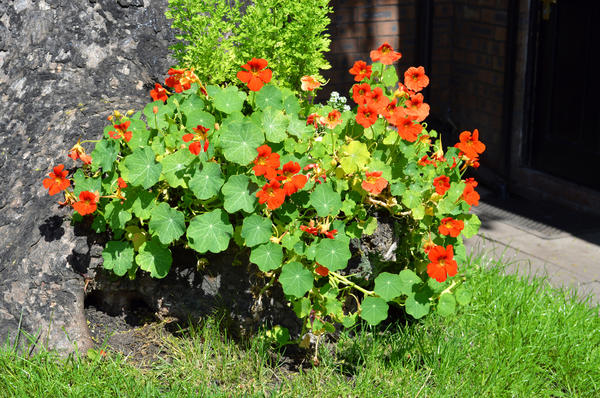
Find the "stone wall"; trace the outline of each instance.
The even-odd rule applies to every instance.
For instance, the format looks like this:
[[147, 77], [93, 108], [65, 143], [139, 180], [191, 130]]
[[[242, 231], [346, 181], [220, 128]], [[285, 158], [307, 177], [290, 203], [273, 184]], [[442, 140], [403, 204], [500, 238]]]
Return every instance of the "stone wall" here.
[[74, 342], [78, 342], [80, 350], [89, 346], [90, 341], [83, 313], [83, 287], [86, 268], [91, 261], [98, 261], [100, 247], [92, 245], [89, 238], [71, 227], [69, 217], [71, 210], [57, 207], [60, 194], [50, 197], [41, 183], [54, 165], [62, 163], [71, 170], [76, 164], [66, 156], [68, 149], [79, 139], [96, 139], [100, 137], [108, 115], [114, 110], [140, 109], [150, 99], [148, 93], [154, 82], [163, 81], [165, 72], [175, 62], [168, 58], [168, 45], [175, 41], [164, 14], [168, 0], [95, 0], [83, 1], [61, 0], [0, 0], [0, 140], [0, 169], [4, 178], [0, 186], [0, 345], [7, 341], [27, 344], [27, 333], [38, 347], [45, 344], [62, 351], [72, 351]]

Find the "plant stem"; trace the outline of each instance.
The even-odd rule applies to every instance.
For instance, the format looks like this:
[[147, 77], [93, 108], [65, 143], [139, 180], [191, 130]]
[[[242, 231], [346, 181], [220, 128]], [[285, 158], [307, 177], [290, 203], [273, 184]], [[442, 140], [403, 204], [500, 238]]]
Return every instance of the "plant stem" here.
[[333, 276], [333, 277], [336, 281], [341, 282], [356, 289], [356, 290], [360, 291], [366, 295], [371, 296], [375, 294], [373, 291], [370, 291], [363, 288], [359, 286], [342, 275], [338, 273], [333, 271], [329, 271], [329, 275]]

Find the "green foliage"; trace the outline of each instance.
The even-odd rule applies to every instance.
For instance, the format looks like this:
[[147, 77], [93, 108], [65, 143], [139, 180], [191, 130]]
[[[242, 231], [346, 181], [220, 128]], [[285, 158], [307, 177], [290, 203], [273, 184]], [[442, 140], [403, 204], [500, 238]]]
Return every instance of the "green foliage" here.
[[[173, 54], [178, 61], [180, 67], [194, 68], [201, 81], [219, 84], [226, 83], [239, 84], [236, 74], [242, 65], [252, 58], [262, 58], [268, 60], [275, 80], [280, 86], [299, 90], [301, 77], [307, 75], [318, 75], [320, 70], [330, 67], [324, 56], [329, 48], [330, 40], [326, 30], [330, 21], [328, 15], [332, 11], [328, 0], [264, 0], [251, 2], [240, 0], [214, 0], [208, 1], [186, 0], [169, 0], [169, 8], [166, 14], [168, 19], [172, 19], [172, 27], [176, 29], [179, 42], [172, 46]], [[240, 102], [232, 96], [228, 98], [234, 101], [228, 105], [225, 98], [220, 95], [215, 98], [218, 109], [229, 114]]]
[[[256, 92], [230, 85], [223, 87], [215, 85], [202, 86], [195, 79], [189, 89], [170, 95], [166, 103], [156, 100], [144, 108], [144, 120], [115, 113], [112, 126], [106, 127], [104, 139], [96, 144], [93, 161], [72, 175], [74, 190], [67, 199], [71, 200], [82, 191], [96, 192], [98, 199], [92, 227], [95, 231], [112, 230], [112, 239], [103, 251], [104, 266], [119, 275], [134, 278], [138, 272], [148, 272], [152, 277], [165, 278], [173, 263], [171, 248], [188, 247], [200, 254], [222, 252], [234, 246], [270, 280], [269, 285], [279, 283], [305, 327], [318, 335], [334, 331], [337, 323], [349, 327], [361, 319], [374, 326], [387, 318], [389, 309], [399, 307], [417, 320], [434, 311], [448, 317], [473, 297], [456, 268], [463, 272], [466, 256], [463, 240], [476, 234], [480, 225], [478, 217], [467, 212], [470, 206], [466, 198], [465, 161], [454, 148], [444, 152], [434, 133], [419, 123], [419, 137], [408, 137], [380, 113], [374, 123], [365, 129], [356, 109], [348, 110], [339, 95], [327, 105], [313, 104], [306, 96], [298, 97], [289, 89], [269, 83]], [[393, 217], [397, 242], [394, 261], [350, 249], [350, 240], [377, 233], [377, 216]], [[382, 90], [383, 96], [402, 110], [406, 98], [395, 95], [397, 76], [393, 66], [374, 63], [375, 74], [365, 82]], [[109, 132], [119, 124], [130, 124], [131, 140], [110, 138]], [[347, 267], [353, 256], [360, 262], [357, 274]], [[433, 181], [442, 177], [449, 185], [441, 192]], [[306, 122], [310, 115], [317, 125]]]

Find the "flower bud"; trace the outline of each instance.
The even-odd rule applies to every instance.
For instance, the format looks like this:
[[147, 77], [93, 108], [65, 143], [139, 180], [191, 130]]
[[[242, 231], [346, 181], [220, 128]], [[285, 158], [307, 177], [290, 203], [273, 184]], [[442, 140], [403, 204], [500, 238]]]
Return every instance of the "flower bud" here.
[[157, 114], [158, 112], [158, 107], [156, 106], [154, 106], [152, 110], [154, 114]]

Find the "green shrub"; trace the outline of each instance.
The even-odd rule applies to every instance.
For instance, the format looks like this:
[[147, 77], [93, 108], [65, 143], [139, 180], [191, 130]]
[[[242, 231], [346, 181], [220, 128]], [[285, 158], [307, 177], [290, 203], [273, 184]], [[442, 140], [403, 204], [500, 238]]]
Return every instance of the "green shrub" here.
[[328, 14], [333, 10], [328, 5], [328, 0], [261, 0], [247, 6], [243, 0], [216, 0], [208, 1], [186, 0], [170, 0], [167, 17], [173, 20], [172, 25], [178, 32], [179, 43], [175, 44], [172, 48], [181, 68], [193, 68], [201, 81], [216, 84], [236, 82], [236, 73], [241, 65], [253, 57], [267, 59], [272, 67], [274, 78], [278, 85], [295, 90], [299, 89], [300, 77], [307, 75], [318, 75], [319, 71], [330, 67], [323, 54], [329, 50], [329, 36], [325, 31], [330, 21]]

